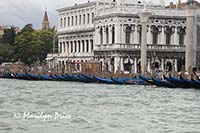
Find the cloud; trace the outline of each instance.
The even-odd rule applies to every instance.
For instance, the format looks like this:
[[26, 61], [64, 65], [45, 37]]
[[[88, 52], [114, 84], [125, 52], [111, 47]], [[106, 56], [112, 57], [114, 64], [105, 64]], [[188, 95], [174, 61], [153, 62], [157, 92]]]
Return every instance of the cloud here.
[[[50, 21], [50, 25], [53, 26], [57, 25], [58, 20], [57, 15], [56, 9], [63, 7], [70, 6], [74, 5], [75, 3], [79, 4], [80, 3], [84, 3], [88, 1], [89, 0], [1, 0], [0, 5], [0, 15], [1, 17], [0, 21], [0, 25], [13, 25], [18, 26], [22, 28], [25, 24], [31, 23], [33, 24], [35, 28], [40, 28], [44, 13], [45, 8], [47, 8], [48, 12], [49, 19]], [[171, 1], [173, 0], [168, 0], [168, 2]], [[93, 1], [95, 0], [91, 0], [89, 1]], [[132, 1], [134, 0], [130, 0]], [[160, 0], [156, 0], [158, 1]]]

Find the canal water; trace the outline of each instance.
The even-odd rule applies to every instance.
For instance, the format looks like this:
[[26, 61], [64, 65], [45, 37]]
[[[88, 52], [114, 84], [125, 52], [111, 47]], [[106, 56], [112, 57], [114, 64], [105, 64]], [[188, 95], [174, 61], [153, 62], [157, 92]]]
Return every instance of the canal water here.
[[32, 81], [12, 80], [0, 79], [0, 133], [113, 133], [146, 132], [150, 133], [165, 132], [172, 132], [176, 133], [191, 132], [195, 133], [200, 132], [200, 90], [190, 89], [175, 89], [161, 88], [150, 86], [117, 85], [93, 84], [88, 84], [72, 82], [60, 82]]

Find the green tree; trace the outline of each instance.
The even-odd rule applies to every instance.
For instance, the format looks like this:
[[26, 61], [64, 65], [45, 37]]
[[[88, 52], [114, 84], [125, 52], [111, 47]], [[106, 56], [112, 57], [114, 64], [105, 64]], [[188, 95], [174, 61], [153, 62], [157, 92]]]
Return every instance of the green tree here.
[[0, 44], [0, 64], [4, 62], [7, 62], [12, 60], [13, 58], [14, 50], [12, 46], [8, 44]]
[[26, 25], [22, 30], [17, 36], [15, 40], [14, 46], [15, 50], [15, 60], [21, 59], [21, 61], [25, 63], [30, 65], [31, 64], [34, 62], [38, 61], [38, 58], [41, 62], [42, 61], [46, 58], [48, 51], [49, 53], [53, 46], [53, 40], [54, 32], [51, 30], [38, 30], [34, 31], [31, 25]]
[[15, 30], [15, 29], [16, 28], [12, 27], [9, 29], [5, 29], [4, 32], [2, 39], [2, 43], [8, 44], [12, 45], [14, 43], [16, 35]]

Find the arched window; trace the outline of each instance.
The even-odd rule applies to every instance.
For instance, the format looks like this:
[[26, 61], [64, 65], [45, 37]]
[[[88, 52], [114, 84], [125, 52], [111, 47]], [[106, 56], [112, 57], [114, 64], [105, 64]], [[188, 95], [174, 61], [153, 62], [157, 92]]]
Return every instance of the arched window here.
[[186, 29], [179, 27], [181, 28], [178, 28], [179, 41], [179, 45], [182, 46], [184, 45], [184, 40], [186, 31], [184, 30]]
[[103, 29], [101, 27], [100, 32], [100, 44], [103, 44]]
[[112, 30], [112, 44], [116, 43], [115, 42], [115, 29], [113, 25]]
[[157, 44], [158, 40], [158, 34], [159, 32], [158, 27], [154, 26], [152, 28], [152, 44]]
[[125, 36], [126, 40], [125, 39], [126, 44], [130, 44], [131, 36], [131, 28], [132, 27], [128, 26], [126, 28], [125, 34], [126, 32]]
[[166, 38], [166, 43], [168, 46], [171, 42], [172, 28], [167, 27], [165, 30]]

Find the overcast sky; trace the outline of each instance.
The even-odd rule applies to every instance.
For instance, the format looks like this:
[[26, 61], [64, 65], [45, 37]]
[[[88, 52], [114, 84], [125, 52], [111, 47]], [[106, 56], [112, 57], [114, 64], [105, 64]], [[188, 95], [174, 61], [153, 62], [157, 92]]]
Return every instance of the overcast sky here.
[[[41, 26], [41, 21], [42, 21], [45, 9], [46, 8], [47, 8], [50, 24], [52, 26], [57, 25], [57, 16], [56, 9], [59, 8], [67, 6], [71, 6], [75, 4], [75, 3], [79, 4], [80, 3], [84, 3], [88, 1], [89, 0], [1, 0], [0, 3], [0, 25], [10, 25], [19, 26], [21, 29], [25, 24], [32, 23], [35, 29], [36, 28], [40, 28]], [[175, 2], [178, 0], [165, 0], [165, 3], [167, 3], [171, 1]], [[151, 0], [154, 1], [160, 1], [158, 0]], [[93, 1], [95, 0], [91, 0], [89, 1]], [[137, 0], [133, 0], [131, 1], [135, 1]]]

